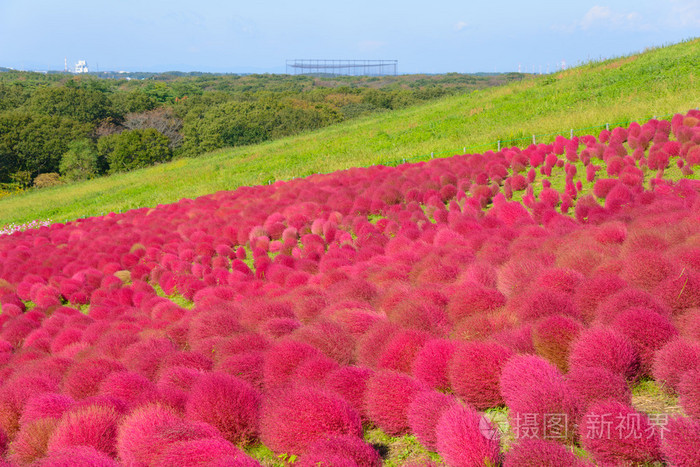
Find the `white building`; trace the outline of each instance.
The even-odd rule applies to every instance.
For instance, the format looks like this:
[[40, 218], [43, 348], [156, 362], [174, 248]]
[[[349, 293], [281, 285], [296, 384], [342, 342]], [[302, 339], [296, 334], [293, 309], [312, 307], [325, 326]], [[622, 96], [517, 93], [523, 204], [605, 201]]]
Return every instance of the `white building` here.
[[80, 60], [76, 63], [75, 67], [74, 72], [79, 74], [82, 73], [88, 73], [89, 71], [87, 64], [85, 60]]

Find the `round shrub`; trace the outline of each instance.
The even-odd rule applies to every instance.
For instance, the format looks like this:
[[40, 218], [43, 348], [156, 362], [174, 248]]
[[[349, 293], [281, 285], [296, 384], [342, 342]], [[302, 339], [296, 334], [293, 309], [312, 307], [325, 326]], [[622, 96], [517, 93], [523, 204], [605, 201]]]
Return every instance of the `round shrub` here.
[[343, 365], [349, 364], [353, 359], [353, 355], [355, 342], [352, 336], [340, 325], [332, 321], [321, 320], [316, 322], [302, 327], [298, 329], [292, 334], [291, 338], [312, 345], [329, 357]]
[[407, 433], [410, 428], [408, 420], [408, 408], [417, 393], [428, 388], [408, 375], [388, 370], [383, 370], [372, 375], [367, 382], [364, 402], [365, 412], [370, 420], [388, 434], [397, 436]]
[[622, 375], [614, 373], [607, 369], [600, 367], [586, 368], [588, 367], [575, 367], [566, 376], [567, 385], [580, 404], [581, 409], [585, 410], [591, 405], [596, 402], [611, 399], [626, 404], [631, 404], [631, 391], [625, 379]]
[[113, 406], [105, 404], [92, 404], [84, 406], [77, 406], [64, 414], [48, 442], [49, 451], [67, 446], [82, 445], [90, 446], [112, 457], [117, 455], [116, 442], [117, 430], [123, 414]]
[[500, 379], [501, 392], [506, 404], [509, 408], [509, 420], [516, 437], [521, 438], [527, 437], [543, 439], [550, 439], [560, 442], [571, 442], [575, 437], [575, 425], [578, 419], [578, 402], [567, 386], [563, 376], [556, 367], [543, 358], [532, 355], [516, 355], [507, 362], [503, 368]]
[[32, 466], [43, 467], [118, 467], [119, 464], [113, 459], [104, 453], [90, 446], [69, 446], [52, 450], [47, 456], [36, 461]]
[[331, 435], [317, 440], [310, 445], [304, 455], [294, 464], [299, 467], [314, 467], [327, 465], [330, 466], [341, 465], [371, 467], [379, 467], [383, 464], [379, 453], [370, 445], [366, 443], [361, 439], [354, 436], [344, 435]]
[[626, 310], [618, 314], [611, 323], [611, 327], [627, 337], [635, 346], [639, 354], [642, 374], [650, 376], [655, 353], [670, 340], [678, 335], [678, 331], [669, 319], [647, 308], [634, 307]]
[[159, 456], [148, 464], [157, 467], [168, 467], [177, 465], [188, 466], [194, 466], [209, 465], [217, 459], [231, 457], [235, 459], [240, 456], [245, 456], [245, 454], [232, 444], [224, 439], [219, 437], [212, 437], [177, 441], [173, 442], [166, 446]]
[[263, 367], [264, 386], [268, 390], [279, 388], [290, 384], [290, 380], [297, 366], [303, 361], [309, 358], [313, 358], [324, 355], [319, 350], [308, 344], [288, 339], [284, 339], [275, 343], [267, 350]]
[[258, 432], [257, 423], [259, 414], [260, 394], [248, 382], [227, 374], [214, 372], [202, 374], [192, 385], [186, 407], [186, 414], [189, 419], [206, 422], [217, 428], [227, 440], [235, 444], [246, 444], [255, 440]]
[[240, 378], [246, 381], [258, 389], [262, 389], [264, 385], [264, 373], [263, 371], [265, 359], [265, 352], [256, 350], [252, 350], [247, 352], [242, 352], [223, 358], [216, 366], [216, 370], [220, 372], [229, 374]]
[[221, 437], [219, 431], [214, 427], [208, 424], [200, 422], [188, 422], [179, 417], [173, 409], [157, 405], [149, 405], [138, 408], [125, 418], [119, 428], [117, 438], [117, 447], [120, 461], [126, 465], [148, 465], [153, 459], [157, 459], [170, 443], [178, 441], [204, 438]]
[[677, 416], [669, 419], [664, 430], [661, 445], [661, 449], [665, 459], [670, 465], [679, 466], [691, 466], [700, 465], [700, 436], [700, 420], [694, 420], [684, 417]]
[[287, 388], [266, 396], [262, 404], [260, 420], [260, 437], [262, 442], [275, 452], [302, 455], [311, 443], [328, 435], [348, 435], [362, 437], [362, 428], [359, 415], [346, 401], [329, 391], [312, 388]]
[[60, 419], [67, 410], [74, 404], [74, 400], [69, 396], [63, 394], [46, 392], [39, 394], [28, 399], [25, 406], [20, 419], [20, 425], [43, 418], [49, 418]]
[[522, 321], [530, 321], [557, 314], [568, 316], [576, 319], [580, 319], [580, 313], [570, 295], [560, 291], [551, 289], [533, 288], [523, 296], [516, 310], [517, 317]]
[[629, 381], [633, 381], [638, 378], [640, 370], [639, 356], [633, 344], [623, 335], [616, 331], [606, 328], [590, 328], [582, 332], [572, 344], [569, 357], [569, 368], [574, 369], [578, 367], [600, 367], [605, 368], [612, 372], [623, 376]]
[[389, 338], [380, 355], [376, 366], [381, 369], [385, 369], [394, 370], [406, 373], [410, 373], [413, 362], [421, 349], [429, 339], [431, 337], [428, 333], [415, 330], [402, 330], [395, 333]]
[[666, 390], [672, 393], [677, 392], [683, 374], [688, 371], [700, 368], [700, 343], [694, 342], [684, 338], [680, 337], [665, 344], [660, 350], [656, 352], [652, 368], [652, 373], [656, 382]]
[[597, 307], [607, 297], [614, 294], [617, 291], [626, 287], [627, 283], [617, 275], [609, 274], [598, 274], [583, 279], [579, 284], [575, 292], [575, 302], [581, 312], [584, 322], [589, 323], [595, 319]]
[[54, 432], [59, 422], [56, 418], [46, 418], [44, 419], [33, 420], [23, 424], [14, 439], [11, 445], [10, 460], [20, 465], [28, 465], [46, 455], [48, 448], [48, 443], [51, 436]]
[[119, 361], [100, 358], [93, 358], [77, 362], [67, 371], [62, 382], [63, 391], [75, 399], [82, 399], [96, 394], [102, 380], [107, 377], [110, 373], [118, 371], [124, 371], [125, 367]]
[[450, 388], [450, 384], [448, 374], [448, 364], [457, 348], [457, 344], [453, 341], [448, 339], [431, 339], [421, 348], [413, 362], [413, 376], [422, 382], [435, 389], [445, 391]]
[[638, 412], [628, 405], [615, 401], [602, 401], [591, 406], [584, 416], [579, 429], [581, 446], [590, 453], [597, 462], [606, 465], [617, 465], [646, 464], [661, 461], [661, 456], [658, 433], [649, 422], [645, 414]]
[[693, 370], [690, 370], [682, 374], [678, 387], [679, 401], [686, 414], [700, 420], [700, 366]]
[[436, 427], [437, 451], [448, 465], [455, 467], [470, 467], [478, 465], [498, 465], [500, 461], [500, 451], [498, 431], [493, 427], [491, 423], [471, 407], [456, 405], [444, 412], [440, 418]]
[[401, 329], [398, 325], [385, 320], [381, 320], [376, 322], [358, 339], [356, 347], [356, 355], [358, 363], [371, 367], [375, 367], [381, 353], [392, 335]]
[[498, 290], [481, 286], [476, 284], [464, 284], [451, 295], [446, 310], [448, 316], [451, 322], [455, 323], [466, 317], [478, 314], [485, 314], [505, 305], [506, 301], [506, 297]]
[[497, 343], [473, 341], [460, 343], [454, 353], [448, 367], [448, 373], [451, 387], [454, 393], [480, 410], [504, 404], [499, 388], [499, 379], [501, 370], [506, 361], [514, 354], [512, 350]]
[[374, 372], [370, 368], [359, 366], [344, 366], [332, 371], [326, 376], [325, 382], [326, 388], [342, 396], [363, 418], [367, 418], [365, 408], [364, 400], [367, 383]]
[[583, 328], [582, 324], [578, 321], [567, 316], [561, 315], [553, 315], [544, 318], [533, 326], [532, 331], [532, 338], [534, 347], [537, 353], [557, 366], [561, 371], [566, 372], [568, 369], [568, 360], [571, 344], [578, 336]]
[[322, 355], [323, 356], [313, 357], [305, 360], [297, 366], [292, 377], [293, 384], [301, 386], [323, 386], [325, 378], [332, 372], [341, 366], [336, 361]]
[[505, 453], [503, 467], [562, 467], [567, 466], [578, 467], [582, 467], [586, 464], [571, 451], [560, 444], [551, 441], [536, 439], [520, 439]]
[[611, 295], [601, 302], [595, 311], [596, 319], [599, 323], [606, 324], [611, 323], [618, 314], [628, 309], [637, 307], [646, 308], [666, 317], [670, 316], [670, 311], [659, 299], [642, 290], [634, 288], [625, 288]]
[[98, 393], [105, 396], [110, 396], [120, 400], [127, 406], [127, 410], [130, 411], [134, 408], [148, 403], [157, 401], [160, 397], [155, 383], [140, 374], [129, 371], [117, 371], [110, 374], [100, 383]]
[[454, 398], [446, 394], [432, 390], [428, 390], [419, 392], [409, 406], [407, 414], [410, 430], [422, 444], [431, 450], [435, 450], [437, 446], [436, 429], [438, 421], [443, 413], [457, 403]]
[[122, 355], [121, 360], [128, 369], [141, 374], [153, 381], [155, 380], [161, 363], [169, 354], [174, 353], [177, 349], [173, 343], [168, 339], [164, 338], [153, 338], [136, 342], [125, 349]]

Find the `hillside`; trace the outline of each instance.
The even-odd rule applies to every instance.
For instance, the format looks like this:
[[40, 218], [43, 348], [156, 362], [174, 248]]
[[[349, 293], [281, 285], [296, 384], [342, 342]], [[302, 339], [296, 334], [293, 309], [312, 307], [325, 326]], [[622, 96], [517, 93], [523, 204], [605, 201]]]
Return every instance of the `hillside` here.
[[21, 223], [37, 219], [61, 221], [171, 202], [184, 197], [195, 197], [222, 190], [357, 166], [396, 162], [401, 160], [459, 153], [465, 147], [472, 152], [481, 152], [494, 147], [493, 142], [520, 139], [519, 144], [527, 144], [532, 135], [567, 133], [572, 128], [594, 132], [590, 127], [608, 123], [626, 122], [686, 111], [699, 105], [700, 38], [622, 58], [593, 63], [554, 74], [501, 87], [443, 99], [426, 105], [364, 118], [302, 135], [253, 146], [222, 150], [194, 159], [183, 159], [149, 168], [72, 185], [30, 192], [0, 200], [0, 224]]

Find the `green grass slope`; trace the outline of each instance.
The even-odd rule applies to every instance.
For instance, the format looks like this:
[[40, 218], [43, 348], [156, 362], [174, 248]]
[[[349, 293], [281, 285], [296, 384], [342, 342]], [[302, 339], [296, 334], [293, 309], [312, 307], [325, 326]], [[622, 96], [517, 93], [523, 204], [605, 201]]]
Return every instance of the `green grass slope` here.
[[[365, 118], [301, 135], [252, 146], [221, 150], [195, 159], [183, 159], [145, 169], [65, 186], [33, 191], [0, 200], [0, 224], [22, 223], [36, 219], [50, 219], [56, 222], [170, 202], [223, 190], [358, 166], [424, 159], [434, 153], [436, 157], [466, 152], [481, 152], [495, 147], [494, 142], [518, 139], [520, 145], [527, 145], [533, 135], [569, 134], [569, 129], [579, 129], [576, 134], [597, 134], [599, 129], [589, 128], [600, 124], [645, 120], [654, 116], [683, 112], [700, 105], [700, 37], [686, 42], [626, 57], [593, 63], [534, 79], [460, 96], [454, 96], [425, 105]], [[551, 140], [554, 136], [544, 136], [537, 141]]]

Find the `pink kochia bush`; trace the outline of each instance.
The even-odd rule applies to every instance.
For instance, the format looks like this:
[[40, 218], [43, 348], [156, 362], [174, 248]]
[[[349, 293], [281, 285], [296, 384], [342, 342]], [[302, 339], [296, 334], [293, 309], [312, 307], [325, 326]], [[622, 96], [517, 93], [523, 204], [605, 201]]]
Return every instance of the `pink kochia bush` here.
[[677, 416], [669, 419], [662, 436], [661, 449], [665, 459], [670, 465], [685, 466], [700, 465], [700, 420], [694, 420], [684, 417]]
[[227, 374], [214, 372], [204, 374], [192, 385], [186, 405], [186, 413], [189, 419], [209, 423], [218, 429], [224, 438], [235, 444], [245, 444], [256, 440], [258, 435], [258, 424], [260, 400], [260, 395], [256, 389], [246, 381]]
[[331, 392], [312, 388], [287, 388], [266, 396], [262, 403], [260, 421], [260, 437], [262, 442], [275, 452], [302, 455], [312, 442], [329, 435], [348, 435], [361, 437], [362, 429], [359, 414], [343, 399]]
[[372, 446], [367, 444], [361, 439], [357, 437], [349, 435], [330, 435], [330, 436], [319, 439], [310, 445], [306, 452], [295, 464], [300, 467], [315, 467], [321, 465], [351, 465], [371, 467], [378, 467], [382, 464], [380, 455]]
[[410, 376], [393, 371], [384, 370], [376, 373], [369, 378], [365, 392], [365, 411], [369, 419], [380, 428], [389, 434], [397, 436], [407, 433], [410, 428], [408, 417], [409, 406], [417, 394], [428, 388]]
[[506, 363], [500, 376], [500, 389], [506, 404], [509, 408], [509, 419], [516, 438], [535, 438], [563, 442], [572, 441], [576, 434], [575, 428], [579, 413], [579, 401], [567, 385], [563, 376], [555, 366], [538, 356], [524, 355], [516, 355]]
[[614, 401], [602, 401], [591, 406], [582, 419], [580, 428], [581, 444], [593, 457], [597, 462], [608, 465], [619, 465], [649, 463], [661, 461], [660, 437], [656, 427], [650, 423], [646, 415], [635, 410], [630, 406]]
[[456, 395], [480, 410], [504, 404], [499, 389], [499, 380], [501, 369], [506, 362], [513, 354], [510, 349], [494, 342], [481, 342], [475, 341], [460, 344], [453, 355], [449, 365], [449, 376], [452, 388]]
[[455, 405], [443, 413], [436, 426], [437, 451], [448, 465], [456, 467], [469, 467], [477, 465], [497, 465], [500, 460], [499, 434], [496, 428], [483, 416], [471, 407], [459, 405]]
[[411, 431], [418, 439], [422, 444], [432, 450], [436, 449], [437, 440], [435, 431], [437, 423], [443, 412], [450, 408], [457, 403], [456, 399], [446, 394], [432, 390], [427, 390], [417, 394], [409, 406], [407, 415]]
[[561, 467], [565, 466], [578, 467], [582, 467], [587, 464], [579, 458], [571, 451], [560, 444], [550, 441], [535, 438], [520, 440], [508, 450], [505, 455], [503, 463], [504, 467]]
[[569, 367], [573, 369], [579, 367], [601, 367], [623, 376], [629, 381], [633, 381], [638, 378], [640, 371], [640, 364], [639, 355], [633, 344], [622, 334], [611, 329], [605, 328], [591, 328], [582, 332], [572, 345], [569, 358]]

